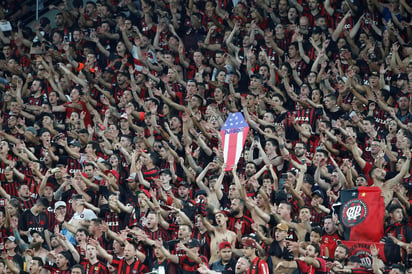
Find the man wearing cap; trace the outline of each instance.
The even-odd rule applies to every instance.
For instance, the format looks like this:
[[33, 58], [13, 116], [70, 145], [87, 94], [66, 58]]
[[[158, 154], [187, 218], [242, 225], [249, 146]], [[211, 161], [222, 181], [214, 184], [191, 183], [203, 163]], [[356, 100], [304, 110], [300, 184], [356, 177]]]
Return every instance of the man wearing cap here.
[[289, 250], [287, 244], [287, 240], [289, 228], [285, 223], [278, 223], [276, 227], [275, 234], [275, 236], [273, 240], [270, 244], [268, 253], [271, 257], [272, 264], [273, 268], [276, 267], [276, 266], [279, 262], [287, 260], [288, 261], [293, 259], [293, 254]]
[[251, 263], [249, 268], [246, 273], [249, 274], [269, 274], [269, 270], [267, 262], [256, 255], [257, 243], [254, 239], [250, 238], [246, 238], [242, 243], [243, 247], [243, 252], [245, 256], [249, 259]]
[[224, 241], [219, 244], [219, 254], [220, 258], [219, 260], [214, 262], [210, 265], [210, 269], [216, 271], [221, 272], [226, 274], [233, 273], [235, 272], [236, 262], [236, 261], [232, 256], [232, 246], [230, 242]]
[[321, 223], [325, 216], [329, 213], [330, 213], [330, 209], [325, 207], [324, 205], [325, 197], [323, 190], [319, 189], [316, 190], [312, 192], [311, 209], [311, 220], [313, 225], [321, 225]]
[[198, 270], [200, 264], [204, 263], [207, 264], [208, 262], [206, 257], [198, 253], [200, 245], [199, 241], [196, 239], [191, 239], [185, 244], [180, 242], [177, 244], [177, 248], [183, 251], [184, 255], [179, 256], [177, 255], [173, 255], [163, 246], [163, 242], [160, 240], [156, 241], [156, 247], [160, 248], [165, 255], [167, 259], [171, 261], [172, 263], [179, 264], [181, 270], [183, 274], [197, 273], [197, 268]]
[[62, 251], [56, 256], [55, 261], [54, 265], [46, 264], [44, 267], [45, 269], [50, 271], [51, 274], [70, 274], [70, 268], [72, 264], [73, 258], [72, 254], [68, 251]]
[[32, 237], [32, 240], [30, 244], [30, 248], [33, 248], [30, 250], [33, 250], [33, 254], [30, 254], [32, 258], [33, 257], [39, 257], [43, 259], [45, 261], [49, 251], [43, 247], [43, 245], [45, 242], [45, 237], [44, 233], [39, 231], [33, 230], [31, 230], [30, 233]]
[[12, 236], [10, 236], [6, 238], [4, 244], [4, 250], [7, 255], [7, 259], [10, 260], [11, 260], [15, 263], [20, 266], [21, 270], [23, 268], [24, 262], [23, 258], [18, 252], [17, 254], [18, 247], [18, 243], [16, 237]]

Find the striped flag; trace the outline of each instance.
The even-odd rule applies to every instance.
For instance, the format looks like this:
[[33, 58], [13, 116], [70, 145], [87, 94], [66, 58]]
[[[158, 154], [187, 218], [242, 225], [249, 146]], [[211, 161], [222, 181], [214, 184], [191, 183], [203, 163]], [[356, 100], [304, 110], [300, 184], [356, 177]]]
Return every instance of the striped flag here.
[[249, 131], [249, 127], [243, 116], [241, 112], [237, 112], [235, 113], [230, 113], [221, 130], [221, 136], [223, 145], [224, 161], [226, 164], [226, 171], [231, 170], [234, 165], [236, 165], [239, 159], [242, 152], [243, 148], [245, 142]]

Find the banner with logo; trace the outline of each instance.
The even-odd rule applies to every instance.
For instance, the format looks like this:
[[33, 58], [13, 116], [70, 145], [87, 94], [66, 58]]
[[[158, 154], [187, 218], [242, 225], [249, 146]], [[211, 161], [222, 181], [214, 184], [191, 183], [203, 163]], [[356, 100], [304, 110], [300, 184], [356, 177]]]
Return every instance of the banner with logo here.
[[352, 256], [359, 256], [360, 260], [361, 260], [361, 264], [363, 267], [370, 268], [372, 267], [372, 256], [370, 252], [370, 249], [371, 245], [375, 245], [378, 250], [379, 248], [379, 257], [385, 264], [386, 262], [385, 249], [385, 245], [386, 244], [377, 242], [377, 243], [370, 242], [348, 241], [342, 241], [342, 244], [346, 245], [349, 249], [349, 257]]
[[221, 129], [221, 136], [223, 149], [224, 161], [226, 164], [226, 171], [231, 170], [234, 165], [236, 165], [239, 159], [242, 152], [243, 148], [245, 142], [249, 131], [249, 127], [243, 116], [241, 112], [234, 113], [230, 113], [227, 119]]
[[358, 187], [358, 188], [347, 190], [342, 190], [340, 193], [340, 199], [338, 203], [339, 206], [337, 210], [341, 223], [344, 229], [344, 239], [350, 241], [379, 242], [383, 236], [384, 232], [384, 215], [385, 209], [384, 200], [381, 194], [381, 189], [378, 187]]

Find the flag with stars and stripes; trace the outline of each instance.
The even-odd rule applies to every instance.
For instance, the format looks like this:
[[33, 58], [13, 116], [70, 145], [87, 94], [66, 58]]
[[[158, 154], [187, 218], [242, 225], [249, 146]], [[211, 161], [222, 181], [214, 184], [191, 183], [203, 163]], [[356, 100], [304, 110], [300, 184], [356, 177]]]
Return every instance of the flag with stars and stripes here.
[[226, 164], [226, 171], [231, 170], [234, 165], [236, 165], [241, 155], [243, 148], [245, 142], [249, 131], [249, 126], [245, 120], [241, 112], [234, 113], [230, 113], [221, 130], [222, 145], [223, 147], [224, 161]]

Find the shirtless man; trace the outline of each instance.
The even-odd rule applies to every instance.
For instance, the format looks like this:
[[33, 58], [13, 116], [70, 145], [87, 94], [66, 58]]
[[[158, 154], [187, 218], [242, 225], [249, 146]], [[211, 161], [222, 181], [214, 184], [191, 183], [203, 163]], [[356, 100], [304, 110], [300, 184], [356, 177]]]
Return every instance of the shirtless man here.
[[372, 166], [362, 158], [358, 148], [353, 138], [349, 138], [348, 143], [354, 158], [365, 174], [369, 174], [370, 179], [373, 183], [372, 186], [378, 186], [382, 191], [382, 195], [384, 198], [385, 206], [387, 206], [393, 197], [393, 190], [395, 185], [402, 182], [402, 178], [406, 175], [409, 170], [410, 166], [411, 158], [411, 153], [409, 148], [404, 148], [403, 153], [406, 158], [406, 160], [403, 166], [397, 175], [389, 180], [385, 181], [386, 171], [381, 168]]
[[267, 214], [270, 214], [270, 203], [269, 198], [266, 194], [262, 188], [256, 196], [256, 199], [252, 200], [254, 199], [248, 197], [245, 199], [246, 205], [249, 211], [254, 222], [260, 225], [265, 225], [267, 224], [265, 220], [261, 218], [259, 214], [256, 212], [256, 208], [260, 208], [259, 209]]
[[218, 164], [215, 162], [210, 162], [206, 167], [199, 175], [196, 180], [196, 182], [200, 189], [206, 191], [208, 199], [208, 203], [216, 208], [220, 208], [220, 201], [223, 197], [223, 193], [221, 187], [222, 182], [225, 174], [225, 165], [222, 166], [221, 171], [219, 177], [214, 176], [212, 175], [209, 179], [209, 186], [206, 186], [203, 182], [203, 180], [206, 175], [209, 171], [217, 168]]
[[227, 229], [227, 223], [228, 219], [226, 215], [221, 211], [217, 211], [215, 214], [216, 224], [217, 222], [217, 227], [212, 226], [203, 216], [202, 221], [206, 228], [211, 234], [211, 240], [210, 247], [211, 253], [210, 262], [213, 262], [219, 259], [219, 244], [224, 241], [230, 242], [233, 247], [235, 244], [236, 239], [236, 235], [234, 232]]

